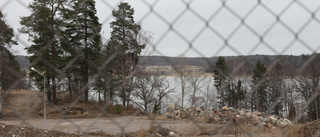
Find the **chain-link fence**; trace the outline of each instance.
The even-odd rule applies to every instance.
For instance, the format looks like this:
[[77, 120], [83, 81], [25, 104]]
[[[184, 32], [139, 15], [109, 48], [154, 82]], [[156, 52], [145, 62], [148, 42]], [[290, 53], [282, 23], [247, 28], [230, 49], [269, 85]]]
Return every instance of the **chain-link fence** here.
[[[180, 0], [128, 1], [129, 7], [120, 1], [96, 0], [95, 4], [90, 0], [69, 1], [65, 0], [39, 1], [5, 0], [0, 3], [0, 8], [3, 14], [1, 18], [1, 96], [2, 106], [0, 110], [3, 115], [0, 128], [0, 136], [107, 136], [111, 135], [124, 136], [152, 136], [320, 136], [320, 130], [320, 106], [320, 60], [319, 47], [320, 22], [319, 17], [320, 1], [286, 0], [281, 1], [271, 0], [247, 0], [243, 1], [231, 0]], [[11, 55], [17, 51], [29, 57]], [[130, 16], [130, 6], [136, 11]], [[14, 32], [7, 27], [13, 27]], [[56, 131], [66, 132], [70, 134], [61, 133]]]

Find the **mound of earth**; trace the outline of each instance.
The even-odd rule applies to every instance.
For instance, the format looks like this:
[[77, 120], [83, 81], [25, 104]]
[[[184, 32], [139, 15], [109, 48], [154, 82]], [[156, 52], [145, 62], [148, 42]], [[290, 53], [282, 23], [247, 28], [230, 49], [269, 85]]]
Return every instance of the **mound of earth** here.
[[16, 117], [23, 116], [23, 115], [27, 117], [37, 117], [37, 115], [32, 115], [37, 112], [37, 108], [41, 105], [43, 106], [43, 96], [41, 92], [36, 91], [18, 90], [14, 91], [8, 91], [4, 94], [4, 98], [3, 111], [5, 117]]
[[[9, 91], [5, 92], [4, 96], [3, 113], [5, 118], [16, 118], [20, 117], [29, 118], [38, 118], [42, 117], [44, 113], [43, 94], [42, 92], [36, 91], [20, 90], [17, 90], [13, 91]], [[99, 109], [91, 104], [79, 103], [77, 103], [73, 106], [69, 107], [69, 103], [65, 104], [55, 105], [48, 103], [46, 103], [46, 113], [48, 118], [63, 118], [61, 117], [75, 118], [94, 117]]]
[[320, 120], [315, 120], [315, 121], [308, 123], [304, 124], [301, 128], [300, 126], [299, 132], [301, 136], [307, 137], [311, 137], [320, 136]]

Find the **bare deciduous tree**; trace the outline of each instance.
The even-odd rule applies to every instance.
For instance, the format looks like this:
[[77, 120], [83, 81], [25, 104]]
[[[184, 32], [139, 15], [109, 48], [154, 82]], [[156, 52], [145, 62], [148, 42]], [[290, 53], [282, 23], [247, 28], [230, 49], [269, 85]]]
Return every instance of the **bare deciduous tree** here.
[[168, 80], [167, 80], [163, 77], [154, 77], [154, 81], [157, 86], [155, 98], [156, 98], [156, 102], [158, 106], [159, 110], [160, 109], [164, 107], [163, 105], [164, 99], [168, 97], [169, 94], [174, 92], [175, 87], [170, 87], [170, 84]]
[[140, 75], [136, 77], [134, 81], [134, 85], [133, 96], [137, 99], [135, 99], [134, 103], [138, 105], [144, 112], [146, 114], [149, 112], [148, 107], [149, 104], [150, 106], [150, 103], [154, 102], [154, 95], [158, 85], [153, 82], [156, 80], [155, 77], [144, 75]]
[[204, 78], [205, 77], [201, 76], [201, 73], [197, 71], [197, 72], [192, 73], [189, 78], [189, 82], [191, 91], [192, 91], [192, 95], [190, 96], [191, 98], [191, 105], [196, 105], [194, 104], [198, 101], [196, 101], [196, 97], [200, 97], [196, 95], [204, 86], [203, 84]]

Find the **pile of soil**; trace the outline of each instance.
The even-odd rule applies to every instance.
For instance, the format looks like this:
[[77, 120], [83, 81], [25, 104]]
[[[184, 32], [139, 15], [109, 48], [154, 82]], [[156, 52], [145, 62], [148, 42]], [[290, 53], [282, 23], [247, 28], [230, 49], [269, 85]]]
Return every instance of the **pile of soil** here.
[[299, 133], [300, 135], [305, 137], [309, 137], [320, 136], [320, 120], [318, 120], [311, 122], [309, 124], [309, 122], [305, 124], [301, 127], [300, 126]]

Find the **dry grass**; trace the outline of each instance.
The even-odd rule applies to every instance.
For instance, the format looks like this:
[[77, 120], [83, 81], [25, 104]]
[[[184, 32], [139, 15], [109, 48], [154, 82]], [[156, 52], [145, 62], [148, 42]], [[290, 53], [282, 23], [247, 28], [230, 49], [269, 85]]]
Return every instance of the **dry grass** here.
[[220, 125], [215, 125], [217, 124], [210, 126], [206, 126], [202, 128], [197, 128], [195, 129], [187, 135], [185, 136], [231, 136], [252, 137], [258, 136], [279, 137], [284, 137], [282, 136], [289, 137], [299, 137], [304, 136], [303, 134], [299, 134], [299, 130], [300, 126], [298, 125], [288, 126], [284, 128], [275, 127], [271, 129], [268, 128], [264, 126], [251, 126], [239, 125], [235, 126], [234, 124], [226, 125], [228, 124]]

